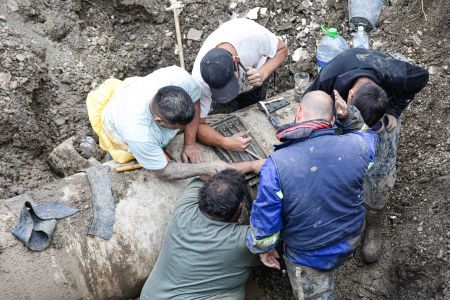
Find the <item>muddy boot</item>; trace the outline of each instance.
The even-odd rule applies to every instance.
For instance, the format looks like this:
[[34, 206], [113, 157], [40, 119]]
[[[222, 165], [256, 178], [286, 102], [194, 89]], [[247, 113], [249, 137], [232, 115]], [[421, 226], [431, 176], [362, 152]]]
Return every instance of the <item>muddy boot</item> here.
[[366, 211], [366, 223], [365, 234], [362, 251], [362, 257], [364, 261], [368, 263], [372, 263], [377, 262], [381, 253], [382, 243], [382, 228], [384, 220], [384, 209], [378, 210], [367, 208]]

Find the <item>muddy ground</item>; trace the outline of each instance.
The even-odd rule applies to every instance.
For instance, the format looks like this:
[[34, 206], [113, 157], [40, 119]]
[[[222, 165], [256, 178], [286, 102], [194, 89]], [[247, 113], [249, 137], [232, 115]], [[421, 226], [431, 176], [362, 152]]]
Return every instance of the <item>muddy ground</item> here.
[[[176, 40], [172, 13], [163, 11], [168, 2], [149, 0], [0, 0], [0, 199], [11, 197], [58, 178], [47, 164], [47, 156], [53, 148], [69, 137], [91, 135], [84, 102], [88, 92], [104, 80], [112, 76], [119, 78], [144, 75], [158, 68], [179, 63], [175, 48]], [[448, 87], [450, 42], [449, 27], [450, 4], [445, 0], [387, 0], [377, 29], [370, 34], [372, 48], [388, 52], [398, 52], [408, 57], [415, 63], [427, 68], [430, 73], [430, 83], [415, 99], [403, 118], [398, 161], [398, 176], [388, 209], [384, 232], [385, 244], [380, 262], [369, 266], [363, 263], [357, 251], [353, 258], [336, 272], [336, 295], [338, 299], [450, 299], [449, 243], [450, 233], [449, 221], [450, 143], [450, 94]], [[298, 47], [302, 58], [300, 63], [294, 64], [290, 55], [287, 64], [277, 71], [275, 81], [271, 88], [272, 94], [293, 88], [291, 69], [300, 68], [316, 75], [314, 64], [315, 46], [322, 35], [319, 24], [337, 27], [346, 39], [350, 39], [346, 9], [347, 1], [337, 0], [307, 1], [247, 1], [243, 0], [223, 1], [184, 0], [185, 6], [180, 17], [187, 69], [190, 70], [202, 40], [222, 22], [235, 15], [244, 16], [254, 7], [268, 8], [266, 14], [260, 12], [257, 21], [288, 41], [291, 56]], [[258, 299], [284, 299], [292, 297], [286, 275], [278, 272], [261, 269], [255, 272], [256, 282], [262, 290]]]

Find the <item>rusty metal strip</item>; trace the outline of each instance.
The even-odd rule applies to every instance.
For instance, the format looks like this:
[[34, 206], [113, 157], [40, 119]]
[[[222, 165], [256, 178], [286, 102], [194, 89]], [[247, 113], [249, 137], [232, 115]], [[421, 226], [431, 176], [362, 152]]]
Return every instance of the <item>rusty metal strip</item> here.
[[[268, 158], [261, 147], [251, 134], [253, 140], [247, 148], [246, 152], [241, 152], [224, 149], [215, 147], [213, 148], [218, 157], [225, 162], [230, 163], [235, 162], [250, 161], [264, 158]], [[228, 137], [240, 132], [244, 132], [248, 130], [241, 121], [236, 115], [231, 115], [223, 119], [212, 124], [211, 127], [213, 128], [223, 136]], [[246, 174], [246, 180], [249, 186], [255, 186], [259, 181], [259, 177], [254, 174]]]

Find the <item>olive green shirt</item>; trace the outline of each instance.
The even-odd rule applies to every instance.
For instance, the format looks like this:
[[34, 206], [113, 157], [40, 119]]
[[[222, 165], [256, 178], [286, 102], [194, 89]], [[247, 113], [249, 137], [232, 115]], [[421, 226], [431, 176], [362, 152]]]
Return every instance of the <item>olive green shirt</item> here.
[[141, 292], [140, 300], [151, 299], [244, 299], [245, 294], [244, 287], [251, 270], [250, 267], [257, 265], [259, 261], [256, 256], [252, 255], [246, 247], [245, 240], [250, 231], [250, 226], [211, 220], [200, 211], [198, 205], [199, 190], [205, 183], [199, 179], [194, 179], [180, 196], [166, 230], [165, 237], [159, 256], [155, 265]]

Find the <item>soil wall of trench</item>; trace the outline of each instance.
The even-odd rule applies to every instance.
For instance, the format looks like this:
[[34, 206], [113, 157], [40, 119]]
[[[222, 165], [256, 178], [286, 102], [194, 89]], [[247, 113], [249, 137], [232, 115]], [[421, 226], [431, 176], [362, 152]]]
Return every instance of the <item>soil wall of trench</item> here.
[[[22, 194], [26, 191], [41, 186], [58, 178], [47, 164], [47, 156], [53, 148], [71, 136], [81, 137], [93, 134], [86, 115], [85, 98], [88, 92], [104, 80], [112, 76], [119, 78], [145, 75], [158, 68], [178, 64], [173, 14], [164, 10], [170, 2], [149, 0], [2, 0], [0, 7], [0, 200]], [[388, 209], [383, 233], [385, 241], [380, 262], [372, 265], [362, 263], [358, 250], [350, 261], [335, 271], [337, 299], [449, 299], [450, 277], [449, 265], [450, 239], [449, 215], [450, 101], [448, 86], [450, 44], [448, 35], [450, 8], [447, 0], [391, 0], [386, 1], [376, 30], [369, 35], [372, 48], [391, 53], [401, 53], [430, 71], [430, 83], [414, 100], [403, 117], [398, 160], [398, 176]], [[242, 0], [220, 1], [185, 0], [180, 18], [186, 65], [190, 70], [202, 41], [222, 22], [236, 16], [246, 16], [250, 9], [260, 7], [257, 21], [287, 41], [290, 51], [287, 63], [277, 71], [270, 88], [271, 96], [293, 87], [292, 70], [301, 69], [315, 76], [315, 47], [321, 37], [320, 24], [336, 27], [348, 41], [351, 37], [348, 28], [347, 1], [337, 0], [307, 1], [248, 1]], [[287, 277], [278, 272], [261, 268], [254, 271], [254, 278], [260, 290], [254, 297], [260, 299], [286, 299], [292, 297]], [[7, 271], [2, 265], [2, 253], [7, 245], [0, 240], [0, 276]], [[300, 62], [293, 62], [293, 56], [300, 56]]]

